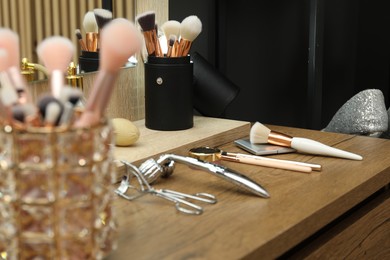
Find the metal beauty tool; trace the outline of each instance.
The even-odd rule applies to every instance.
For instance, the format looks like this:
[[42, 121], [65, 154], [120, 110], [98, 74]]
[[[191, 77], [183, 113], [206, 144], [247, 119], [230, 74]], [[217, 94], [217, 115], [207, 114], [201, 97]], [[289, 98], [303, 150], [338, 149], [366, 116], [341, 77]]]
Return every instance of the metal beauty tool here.
[[[128, 200], [133, 200], [137, 198], [146, 194], [150, 194], [167, 200], [172, 202], [175, 204], [175, 208], [180, 212], [187, 214], [195, 215], [199, 215], [203, 213], [203, 208], [200, 206], [188, 201], [189, 200], [193, 200], [206, 203], [213, 204], [217, 202], [216, 198], [212, 195], [207, 193], [197, 193], [193, 195], [183, 193], [171, 190], [165, 189], [156, 189], [151, 186], [145, 178], [142, 172], [136, 167], [130, 163], [122, 160], [121, 162], [125, 165], [127, 174], [123, 177], [121, 182], [119, 186], [115, 191], [115, 193], [124, 198]], [[134, 175], [138, 181], [138, 185], [131, 185], [130, 183]]]
[[174, 162], [178, 162], [204, 170], [216, 176], [224, 179], [231, 183], [240, 187], [254, 194], [265, 198], [269, 198], [270, 196], [268, 192], [262, 186], [246, 176], [233, 170], [223, 166], [209, 162], [206, 162], [195, 158], [176, 155], [174, 154], [165, 154], [160, 156], [158, 160], [150, 159], [146, 161], [140, 166], [140, 170], [144, 175], [146, 180], [150, 183], [154, 182], [158, 177], [167, 177], [172, 174], [174, 167]]

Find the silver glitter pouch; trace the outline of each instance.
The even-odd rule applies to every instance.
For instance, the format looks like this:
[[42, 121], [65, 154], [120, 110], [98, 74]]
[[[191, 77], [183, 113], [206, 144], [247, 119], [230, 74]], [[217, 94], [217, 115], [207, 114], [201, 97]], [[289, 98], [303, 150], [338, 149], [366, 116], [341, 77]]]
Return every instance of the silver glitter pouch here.
[[332, 119], [323, 131], [370, 136], [379, 137], [388, 130], [389, 124], [389, 117], [386, 109], [383, 92], [378, 89], [366, 89], [356, 94], [343, 105], [335, 114]]

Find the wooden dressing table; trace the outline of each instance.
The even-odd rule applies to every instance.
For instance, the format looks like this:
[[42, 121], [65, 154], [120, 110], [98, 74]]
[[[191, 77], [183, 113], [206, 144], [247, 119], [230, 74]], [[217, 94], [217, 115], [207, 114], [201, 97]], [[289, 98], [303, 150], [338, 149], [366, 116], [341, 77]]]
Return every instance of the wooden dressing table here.
[[[364, 161], [356, 161], [294, 153], [272, 156], [276, 158], [321, 164], [323, 171], [309, 174], [224, 161], [220, 163], [238, 171], [255, 180], [268, 190], [272, 198], [266, 199], [252, 195], [233, 185], [204, 171], [196, 170], [179, 163], [169, 179], [159, 179], [153, 187], [166, 188], [188, 193], [205, 192], [215, 195], [219, 201], [216, 205], [201, 204], [204, 208], [204, 214], [197, 216], [186, 215], [176, 211], [172, 203], [148, 195], [131, 202], [117, 197], [114, 203], [119, 225], [118, 248], [109, 255], [107, 259], [272, 259], [280, 257], [301, 259], [306, 256], [316, 258], [348, 258], [383, 259], [390, 254], [390, 189], [390, 140], [268, 125], [270, 129], [286, 133], [290, 135], [310, 138], [338, 148], [362, 155]], [[233, 140], [249, 135], [250, 123], [231, 120], [195, 117], [195, 127], [189, 130], [172, 132], [162, 132], [145, 129], [143, 120], [135, 122], [141, 130], [141, 137], [134, 147], [116, 149], [116, 157], [133, 162], [137, 166], [146, 159], [167, 152], [185, 156], [190, 148], [203, 145], [216, 146], [230, 152], [245, 152], [233, 144]]]

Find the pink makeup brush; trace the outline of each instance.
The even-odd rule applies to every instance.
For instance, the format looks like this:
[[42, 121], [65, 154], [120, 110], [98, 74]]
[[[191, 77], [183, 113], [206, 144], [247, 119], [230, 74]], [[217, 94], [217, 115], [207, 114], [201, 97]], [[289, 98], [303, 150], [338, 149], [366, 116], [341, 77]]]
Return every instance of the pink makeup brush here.
[[44, 39], [37, 47], [37, 52], [40, 59], [41, 59], [48, 70], [50, 78], [50, 82], [53, 96], [56, 98], [59, 98], [61, 89], [65, 84], [65, 74], [73, 56], [74, 51], [74, 47], [72, 42], [67, 38], [60, 36], [54, 36]]
[[6, 50], [8, 57], [8, 62], [5, 64], [3, 64], [3, 69], [5, 70], [18, 94], [19, 98], [19, 103], [24, 103], [31, 102], [32, 98], [30, 93], [28, 90], [27, 83], [25, 79], [22, 75], [20, 71], [20, 65], [19, 42], [19, 36], [13, 31], [7, 28], [0, 28], [0, 48]]
[[90, 93], [85, 107], [85, 111], [81, 115], [80, 119], [75, 122], [75, 127], [85, 127], [97, 124], [102, 118], [109, 101], [119, 69], [127, 62], [128, 58], [141, 49], [142, 43], [142, 37], [139, 31], [131, 21], [123, 18], [117, 18], [106, 24], [102, 32], [100, 39], [101, 46], [100, 51], [99, 70]]
[[257, 122], [251, 127], [250, 134], [250, 142], [255, 144], [258, 143], [269, 143], [282, 146], [289, 147], [296, 149], [298, 152], [302, 152], [310, 154], [322, 155], [342, 158], [354, 160], [363, 160], [362, 156], [335, 148], [310, 139], [298, 137], [292, 137], [288, 135], [271, 130], [262, 124]]

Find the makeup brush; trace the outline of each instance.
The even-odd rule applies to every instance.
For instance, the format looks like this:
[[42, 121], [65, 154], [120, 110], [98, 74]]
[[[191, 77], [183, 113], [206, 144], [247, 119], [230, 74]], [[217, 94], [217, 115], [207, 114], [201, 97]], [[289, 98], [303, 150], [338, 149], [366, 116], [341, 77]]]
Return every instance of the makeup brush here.
[[162, 30], [167, 39], [167, 45], [169, 46], [171, 38], [171, 34], [175, 36], [175, 41], [173, 46], [172, 47], [171, 55], [169, 56], [175, 57], [176, 55], [176, 50], [178, 49], [180, 33], [180, 29], [181, 23], [175, 20], [168, 20], [161, 26], [161, 30]]
[[172, 55], [174, 47], [174, 45], [176, 41], [176, 36], [172, 34], [171, 34], [169, 38], [168, 45], [167, 57], [171, 57], [175, 55]]
[[37, 108], [34, 104], [30, 103], [26, 103], [28, 104], [19, 104], [12, 107], [13, 114], [13, 118], [23, 123], [27, 126], [33, 126], [38, 127], [36, 126], [41, 126], [41, 122], [37, 112], [39, 112]]
[[82, 51], [88, 51], [87, 47], [83, 39], [82, 40], [82, 35], [80, 29], [76, 29], [75, 32], [75, 34], [77, 38], [80, 45]]
[[78, 121], [74, 122], [76, 127], [84, 127], [94, 125], [100, 122], [107, 106], [116, 80], [119, 69], [124, 65], [131, 56], [141, 49], [142, 37], [139, 31], [131, 21], [123, 18], [116, 18], [107, 24], [102, 32], [100, 39], [101, 44], [99, 65], [99, 69], [90, 94], [86, 103], [85, 110]]
[[63, 107], [62, 103], [51, 95], [49, 94], [45, 94], [41, 96], [40, 96], [37, 103], [38, 109], [38, 111], [45, 125], [50, 126], [58, 125], [60, 119], [60, 115], [61, 115], [63, 111]]
[[85, 13], [83, 20], [83, 26], [86, 33], [86, 44], [88, 51], [93, 52], [97, 52], [98, 48], [98, 30], [99, 30], [95, 16], [94, 12], [93, 11], [89, 11]]
[[93, 10], [95, 17], [99, 30], [100, 32], [104, 27], [105, 25], [113, 19], [113, 15], [111, 11], [106, 9], [98, 8], [96, 8]]
[[60, 97], [61, 88], [65, 85], [65, 75], [69, 64], [73, 56], [74, 51], [74, 47], [72, 42], [68, 38], [60, 36], [52, 36], [43, 40], [37, 47], [37, 52], [38, 56], [43, 62], [49, 73], [52, 95], [56, 98]]
[[187, 17], [181, 22], [180, 29], [180, 39], [179, 48], [177, 56], [187, 56], [190, 50], [192, 43], [198, 36], [201, 33], [202, 29], [202, 24], [200, 20], [197, 16], [193, 15]]
[[155, 28], [155, 12], [153, 11], [148, 11], [141, 14], [136, 17], [136, 20], [141, 27], [142, 28], [142, 32], [144, 36], [146, 48], [148, 53], [148, 55], [153, 56], [162, 57], [162, 53], [160, 51], [161, 49], [160, 44], [158, 40]]
[[11, 81], [13, 86], [16, 90], [18, 94], [19, 99], [19, 103], [27, 103], [31, 102], [32, 98], [30, 93], [28, 87], [26, 80], [22, 75], [20, 69], [19, 36], [15, 32], [10, 29], [6, 28], [0, 28], [0, 48], [6, 50], [8, 57], [7, 62], [2, 65], [7, 74]]
[[281, 146], [290, 147], [295, 149], [299, 152], [321, 155], [337, 157], [354, 160], [363, 160], [362, 156], [335, 148], [310, 139], [297, 137], [293, 137], [279, 132], [273, 131], [268, 128], [262, 124], [257, 122], [250, 128], [250, 142], [254, 144], [263, 143], [269, 143]]

